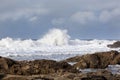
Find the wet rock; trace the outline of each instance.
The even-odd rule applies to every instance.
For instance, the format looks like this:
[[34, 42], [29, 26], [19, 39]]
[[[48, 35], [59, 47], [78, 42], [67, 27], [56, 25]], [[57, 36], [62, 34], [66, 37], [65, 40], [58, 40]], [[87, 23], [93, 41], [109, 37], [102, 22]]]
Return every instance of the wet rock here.
[[63, 61], [70, 62], [78, 62], [83, 58], [80, 56], [74, 56], [76, 57], [72, 57], [65, 60]]
[[119, 48], [120, 46], [120, 41], [116, 41], [118, 42], [115, 42], [112, 44], [107, 45], [107, 47], [114, 48]]
[[0, 73], [9, 73], [9, 71], [10, 67], [11, 67], [15, 64], [17, 64], [17, 62], [11, 59], [6, 58], [2, 57], [0, 57]]
[[30, 76], [26, 75], [11, 75], [4, 78], [2, 79], [5, 80], [119, 80], [120, 79], [120, 75], [114, 75], [110, 72], [106, 70], [100, 70], [96, 72], [82, 73], [74, 73], [64, 72], [64, 73], [60, 75], [57, 73], [47, 74], [33, 75], [28, 75]]
[[22, 77], [10, 77], [2, 80], [31, 80], [23, 77]]
[[0, 73], [0, 80], [2, 80], [6, 75], [2, 73]]
[[81, 78], [81, 80], [108, 80], [103, 76], [90, 76], [92, 77]]
[[71, 66], [71, 65], [66, 62], [60, 61], [62, 62], [59, 62], [51, 60], [41, 60], [27, 61], [16, 61], [6, 58], [1, 57], [0, 60], [0, 71], [1, 73], [10, 74], [25, 75], [31, 75], [35, 74], [33, 75], [40, 74], [46, 74], [53, 73], [68, 72], [79, 72], [75, 69]]
[[119, 52], [115, 51], [109, 51], [107, 52], [98, 52], [93, 54], [89, 54], [81, 56], [73, 57], [66, 60], [68, 62], [72, 62], [73, 60], [73, 62], [77, 61], [76, 65], [75, 63], [74, 66], [76, 69], [91, 68], [103, 68], [101, 69], [108, 67], [108, 65], [119, 64], [120, 62], [120, 56]]
[[23, 64], [21, 68], [22, 74], [26, 75], [39, 74], [47, 74], [52, 73], [67, 72], [76, 72], [77, 70], [73, 68], [73, 67], [66, 62], [58, 62], [51, 60], [34, 60], [36, 61], [31, 61], [26, 64], [27, 63], [23, 63], [24, 65]]
[[109, 71], [105, 70], [99, 70], [96, 72], [91, 72], [86, 74], [90, 77], [93, 76], [101, 76], [105, 78], [105, 80], [109, 80], [113, 78], [113, 74]]

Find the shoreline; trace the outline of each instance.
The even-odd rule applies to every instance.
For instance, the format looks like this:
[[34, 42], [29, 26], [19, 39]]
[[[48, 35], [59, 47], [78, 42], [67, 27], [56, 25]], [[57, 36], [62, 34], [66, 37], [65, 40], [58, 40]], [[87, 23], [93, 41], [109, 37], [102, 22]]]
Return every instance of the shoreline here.
[[[107, 52], [100, 52], [91, 54], [87, 54], [82, 56], [78, 56], [72, 57], [62, 61], [47, 60], [43, 59], [42, 60], [24, 61], [16, 61], [8, 58], [2, 57], [0, 57], [0, 76], [2, 80], [38, 80], [36, 79], [45, 80], [87, 80], [93, 80], [91, 79], [98, 80], [96, 79], [103, 80], [109, 80], [111, 77], [111, 80], [120, 79], [120, 74], [113, 74], [108, 70], [105, 69], [110, 65], [119, 65], [120, 63], [120, 53], [116, 51], [109, 51]], [[91, 69], [96, 69], [96, 72], [92, 71], [85, 73], [79, 70], [82, 69]], [[68, 62], [76, 62], [76, 63], [72, 65], [68, 64]]]

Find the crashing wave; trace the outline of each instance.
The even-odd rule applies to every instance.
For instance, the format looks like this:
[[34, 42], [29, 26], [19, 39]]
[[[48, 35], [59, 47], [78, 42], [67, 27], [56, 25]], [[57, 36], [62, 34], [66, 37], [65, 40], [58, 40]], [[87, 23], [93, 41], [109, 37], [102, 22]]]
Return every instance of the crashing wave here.
[[[111, 44], [116, 41], [115, 40], [111, 41], [112, 40], [81, 40], [79, 39], [71, 40], [69, 35], [67, 34], [67, 30], [56, 29], [52, 29], [50, 30], [49, 30], [47, 34], [46, 34], [41, 38], [37, 40], [28, 39], [24, 40], [18, 39], [9, 38], [9, 37], [1, 39], [0, 42], [0, 56], [13, 58], [14, 59], [18, 59], [22, 60], [27, 59], [40, 59], [42, 58], [59, 60], [70, 57], [77, 55], [77, 54], [82, 55], [86, 53], [91, 53], [95, 52], [108, 51], [112, 49], [107, 47], [108, 44]], [[120, 49], [114, 49], [116, 50], [120, 50]]]
[[57, 46], [68, 45], [70, 37], [67, 33], [67, 30], [53, 29], [49, 30], [49, 31], [45, 36], [44, 35], [42, 39], [38, 40], [39, 42], [45, 45]]

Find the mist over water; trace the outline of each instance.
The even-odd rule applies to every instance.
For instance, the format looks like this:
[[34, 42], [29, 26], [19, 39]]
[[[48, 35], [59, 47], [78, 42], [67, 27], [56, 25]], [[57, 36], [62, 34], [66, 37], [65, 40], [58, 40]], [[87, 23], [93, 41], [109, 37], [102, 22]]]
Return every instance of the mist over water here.
[[113, 49], [107, 47], [108, 44], [111, 44], [117, 40], [96, 40], [98, 39], [90, 40], [81, 40], [79, 39], [71, 40], [70, 36], [67, 34], [67, 30], [56, 29], [55, 27], [55, 29], [51, 29], [41, 38], [37, 40], [28, 39], [24, 40], [18, 39], [13, 39], [9, 37], [1, 39], [0, 42], [0, 56], [7, 57], [18, 60], [26, 60], [43, 59], [47, 59], [62, 60], [67, 58], [70, 57], [78, 55], [89, 54], [95, 52], [99, 52], [113, 50], [120, 50], [120, 49], [117, 48]]

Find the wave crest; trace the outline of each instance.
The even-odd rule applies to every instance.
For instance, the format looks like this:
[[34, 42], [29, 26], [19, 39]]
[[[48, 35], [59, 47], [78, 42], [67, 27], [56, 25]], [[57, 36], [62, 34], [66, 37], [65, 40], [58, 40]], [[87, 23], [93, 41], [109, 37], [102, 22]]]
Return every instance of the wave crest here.
[[39, 39], [39, 41], [41, 44], [53, 46], [57, 46], [68, 45], [70, 37], [67, 33], [67, 30], [55, 29], [57, 28], [53, 29], [52, 29], [48, 31], [49, 32], [42, 37], [44, 38]]

